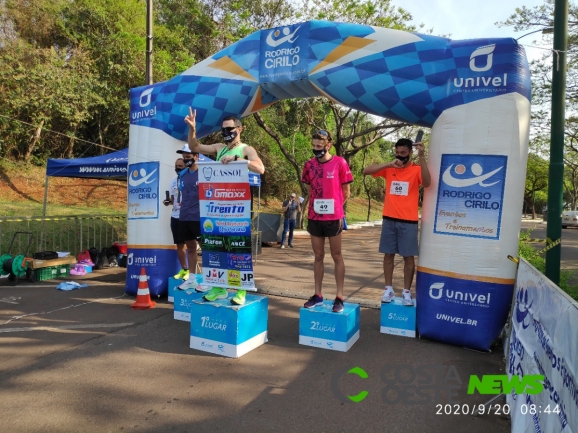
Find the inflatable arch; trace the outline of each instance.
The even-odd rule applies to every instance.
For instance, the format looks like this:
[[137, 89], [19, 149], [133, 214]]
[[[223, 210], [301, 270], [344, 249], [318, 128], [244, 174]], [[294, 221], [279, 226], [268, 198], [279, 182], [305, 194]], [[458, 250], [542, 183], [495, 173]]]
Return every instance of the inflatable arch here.
[[169, 209], [159, 205], [162, 193], [174, 175], [172, 167], [176, 152], [186, 140], [187, 130], [183, 119], [191, 106], [197, 110], [197, 134], [201, 137], [219, 129], [223, 117], [229, 115], [245, 117], [283, 99], [322, 96], [349, 107], [376, 115], [432, 128], [428, 162], [433, 184], [426, 189], [423, 206], [419, 265], [416, 278], [419, 332], [423, 336], [454, 344], [486, 350], [505, 324], [513, 288], [516, 266], [506, 258], [517, 253], [525, 177], [530, 114], [530, 76], [524, 50], [513, 38], [484, 39], [456, 41], [432, 36], [362, 25], [321, 21], [303, 23], [256, 32], [165, 82], [133, 89], [130, 94], [129, 201], [127, 293], [136, 293], [140, 266], [148, 266], [150, 293], [159, 294], [166, 290], [166, 277], [176, 272], [176, 262], [169, 229]]

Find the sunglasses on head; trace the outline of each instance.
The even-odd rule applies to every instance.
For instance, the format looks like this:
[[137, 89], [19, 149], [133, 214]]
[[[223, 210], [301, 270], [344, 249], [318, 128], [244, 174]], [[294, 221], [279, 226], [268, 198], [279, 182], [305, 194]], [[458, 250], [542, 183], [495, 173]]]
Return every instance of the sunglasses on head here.
[[237, 128], [238, 127], [235, 126], [231, 127], [224, 127], [220, 130], [222, 130], [222, 132], [228, 131], [226, 132], [231, 132]]
[[324, 130], [320, 130], [315, 133], [314, 133], [312, 138], [315, 139], [325, 140], [330, 141], [331, 139], [328, 132]]

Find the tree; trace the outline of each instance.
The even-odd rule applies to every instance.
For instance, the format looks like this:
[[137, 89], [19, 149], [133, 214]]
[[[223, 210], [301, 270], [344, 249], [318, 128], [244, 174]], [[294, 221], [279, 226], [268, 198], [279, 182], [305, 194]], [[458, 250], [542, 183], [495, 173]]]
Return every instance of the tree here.
[[536, 200], [536, 193], [547, 190], [548, 182], [548, 162], [541, 157], [531, 152], [528, 156], [525, 187], [524, 201], [531, 210], [533, 219], [536, 219], [536, 208], [535, 204]]

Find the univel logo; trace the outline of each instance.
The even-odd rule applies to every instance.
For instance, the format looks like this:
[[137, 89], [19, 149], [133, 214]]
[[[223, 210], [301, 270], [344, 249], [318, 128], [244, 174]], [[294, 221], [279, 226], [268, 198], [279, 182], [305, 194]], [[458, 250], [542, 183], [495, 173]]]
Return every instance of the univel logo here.
[[[492, 45], [483, 46], [476, 49], [470, 56], [470, 61], [469, 65], [471, 70], [475, 72], [483, 72], [488, 70], [492, 67], [493, 61], [493, 53], [495, 48], [495, 44], [490, 44]], [[486, 59], [485, 65], [480, 67], [476, 66], [476, 59], [481, 56], [487, 56]]]
[[145, 90], [141, 93], [139, 101], [139, 105], [143, 108], [148, 106], [151, 102], [151, 95], [154, 89], [152, 87], [150, 88]]
[[[290, 29], [287, 27], [283, 28], [282, 32], [279, 31], [279, 29], [270, 32], [266, 39], [267, 44], [272, 47], [276, 47], [286, 42], [294, 43], [298, 36], [295, 36], [300, 27], [300, 26], [292, 33], [290, 33]], [[277, 39], [281, 33], [283, 33], [283, 37]]]
[[484, 181], [488, 179], [500, 171], [504, 166], [500, 167], [488, 173], [483, 174], [483, 169], [481, 165], [477, 163], [473, 163], [470, 168], [471, 172], [474, 176], [469, 178], [457, 178], [452, 176], [452, 167], [457, 175], [463, 175], [466, 171], [466, 167], [462, 164], [457, 164], [454, 168], [454, 164], [450, 165], [445, 171], [442, 178], [447, 185], [458, 188], [468, 187], [476, 184], [483, 187], [489, 187], [498, 183], [500, 180], [490, 183], [484, 183]]

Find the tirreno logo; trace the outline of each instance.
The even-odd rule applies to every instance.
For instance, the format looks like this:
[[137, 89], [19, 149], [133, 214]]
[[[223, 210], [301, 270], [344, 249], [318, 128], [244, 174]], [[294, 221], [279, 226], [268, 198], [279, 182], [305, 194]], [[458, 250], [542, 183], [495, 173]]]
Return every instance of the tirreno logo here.
[[157, 179], [150, 179], [157, 170], [155, 169], [148, 174], [145, 168], [141, 168], [140, 170], [134, 170], [130, 173], [129, 180], [129, 185], [133, 187], [138, 186], [142, 184], [149, 184], [155, 181]]
[[[287, 42], [293, 43], [299, 37], [295, 35], [301, 26], [299, 26], [291, 33], [288, 27], [283, 28], [281, 32], [279, 29], [274, 30], [270, 32], [266, 39], [266, 43], [270, 46], [275, 48], [284, 43]], [[283, 36], [280, 37], [282, 32]]]
[[[470, 61], [469, 65], [471, 70], [475, 72], [483, 72], [488, 70], [492, 67], [493, 59], [493, 53], [495, 48], [495, 44], [490, 44], [492, 45], [483, 46], [476, 49], [470, 56]], [[485, 65], [482, 56], [486, 56], [485, 59]], [[483, 66], [478, 66], [475, 64], [483, 64]]]
[[458, 165], [451, 164], [445, 171], [442, 178], [444, 183], [452, 187], [459, 188], [470, 187], [468, 186], [478, 185], [482, 187], [489, 187], [498, 183], [500, 180], [494, 181], [496, 182], [483, 183], [504, 168], [502, 166], [484, 175], [482, 166], [478, 163], [473, 163], [470, 168], [470, 171], [473, 175], [473, 177], [463, 178], [457, 178], [452, 176], [452, 167], [454, 173], [458, 175], [462, 175], [466, 173], [467, 170], [464, 164], [456, 164]]

